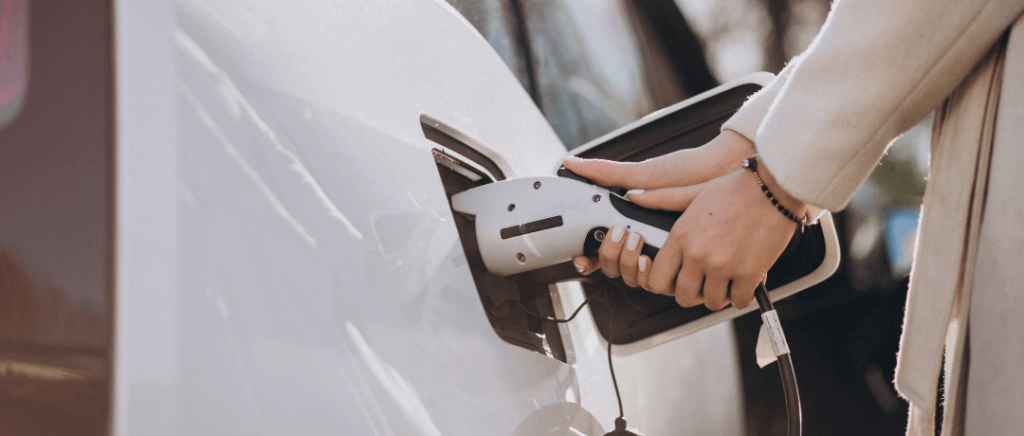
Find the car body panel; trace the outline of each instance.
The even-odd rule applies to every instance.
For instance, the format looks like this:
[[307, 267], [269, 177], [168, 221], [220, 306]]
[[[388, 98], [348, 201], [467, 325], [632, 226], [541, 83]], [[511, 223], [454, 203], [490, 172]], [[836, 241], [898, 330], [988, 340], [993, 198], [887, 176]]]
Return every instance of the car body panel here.
[[[426, 119], [463, 134], [516, 175], [546, 174], [566, 150], [512, 73], [474, 29], [445, 2], [332, 2], [214, 1], [144, 2], [132, 0], [118, 3], [118, 230], [114, 429], [119, 434], [578, 434], [604, 434], [617, 414], [602, 341], [589, 318], [568, 327], [565, 339], [575, 358], [571, 365], [502, 342], [488, 323], [471, 279], [430, 150], [438, 146], [425, 138], [420, 123]], [[713, 434], [739, 434], [741, 407], [731, 327], [723, 324], [697, 336], [615, 362], [631, 422], [668, 430], [687, 423]], [[559, 301], [571, 305], [583, 293], [577, 284], [558, 288]], [[148, 77], [147, 61], [170, 69]], [[162, 38], [147, 34], [146, 22], [167, 32]], [[709, 385], [709, 367], [718, 381]]]

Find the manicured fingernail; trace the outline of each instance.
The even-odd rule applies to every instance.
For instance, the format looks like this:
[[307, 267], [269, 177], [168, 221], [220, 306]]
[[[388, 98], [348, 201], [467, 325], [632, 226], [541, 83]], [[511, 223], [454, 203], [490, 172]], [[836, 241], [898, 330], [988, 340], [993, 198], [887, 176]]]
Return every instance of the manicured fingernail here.
[[621, 242], [625, 232], [625, 228], [621, 226], [614, 226], [611, 232], [611, 242], [616, 244]]
[[580, 273], [582, 274], [585, 270], [585, 267], [574, 262], [573, 264], [575, 269]]
[[649, 262], [649, 258], [646, 256], [641, 256], [638, 260], [638, 268], [641, 273], [646, 272]]
[[623, 195], [627, 197], [630, 195], [639, 194], [641, 194], [645, 192], [645, 189], [632, 189], [634, 190], [629, 190]]
[[580, 157], [571, 155], [563, 158], [563, 161], [574, 162], [581, 162], [582, 160]]
[[627, 250], [632, 252], [636, 250], [640, 241], [640, 237], [639, 233], [631, 232], [629, 237], [627, 240]]

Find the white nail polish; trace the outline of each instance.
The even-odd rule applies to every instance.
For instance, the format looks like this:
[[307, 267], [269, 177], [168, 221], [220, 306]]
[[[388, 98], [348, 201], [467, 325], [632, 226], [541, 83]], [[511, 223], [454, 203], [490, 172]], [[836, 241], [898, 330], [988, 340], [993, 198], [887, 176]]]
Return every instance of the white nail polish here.
[[627, 250], [631, 252], [636, 250], [640, 241], [640, 237], [639, 233], [632, 232], [627, 240], [627, 247], [626, 245]]
[[581, 162], [582, 160], [580, 157], [571, 155], [563, 158], [564, 161], [575, 162]]
[[611, 242], [616, 244], [621, 242], [625, 232], [625, 228], [621, 226], [614, 226], [611, 232]]
[[646, 270], [648, 266], [648, 261], [649, 263], [647, 256], [641, 256], [638, 260], [638, 268], [641, 273], [646, 272]]
[[585, 270], [585, 268], [581, 265], [577, 264], [574, 262], [573, 264], [575, 269], [580, 273], [582, 274]]
[[623, 195], [626, 196], [632, 195], [636, 194], [636, 195], [644, 193], [647, 190], [643, 189], [631, 189], [633, 190], [629, 190]]

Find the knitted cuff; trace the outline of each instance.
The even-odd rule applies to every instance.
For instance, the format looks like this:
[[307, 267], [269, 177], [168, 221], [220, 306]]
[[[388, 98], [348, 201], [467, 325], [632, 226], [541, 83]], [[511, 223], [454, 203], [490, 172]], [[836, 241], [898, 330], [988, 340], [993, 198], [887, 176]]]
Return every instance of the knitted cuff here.
[[[722, 130], [733, 130], [753, 142], [756, 136], [757, 131], [765, 118], [781, 86], [775, 87], [769, 85], [751, 96], [744, 104], [741, 109], [722, 125]], [[773, 85], [779, 80], [778, 76], [772, 84]]]
[[[800, 58], [796, 57], [788, 64], [770, 84], [751, 96], [743, 105], [740, 110], [722, 125], [721, 130], [733, 130], [756, 144], [755, 138], [758, 130], [771, 107], [787, 81]], [[808, 215], [815, 225], [826, 210], [809, 204]]]
[[751, 96], [744, 104], [739, 111], [723, 124], [722, 130], [728, 129], [737, 132], [753, 142], [760, 127], [776, 98], [788, 80], [799, 59], [797, 56], [777, 75], [770, 84]]

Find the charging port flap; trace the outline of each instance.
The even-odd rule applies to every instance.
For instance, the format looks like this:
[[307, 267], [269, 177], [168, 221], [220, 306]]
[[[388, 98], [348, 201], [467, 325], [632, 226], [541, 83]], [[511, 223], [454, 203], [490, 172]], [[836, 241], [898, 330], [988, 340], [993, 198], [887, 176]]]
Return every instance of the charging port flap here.
[[[500, 277], [487, 272], [479, 252], [473, 217], [453, 211], [453, 218], [482, 304], [491, 325], [499, 337], [506, 342], [550, 357], [563, 362], [568, 361], [559, 326], [530, 315], [526, 311], [548, 317], [555, 316], [553, 301], [547, 284], [524, 282], [508, 277]], [[493, 161], [458, 139], [430, 124], [421, 123], [425, 136], [441, 147], [433, 149], [434, 158], [450, 207], [452, 195], [486, 184], [505, 179], [505, 174]], [[510, 237], [556, 227], [561, 225], [561, 217], [556, 216], [501, 230], [502, 237]]]

